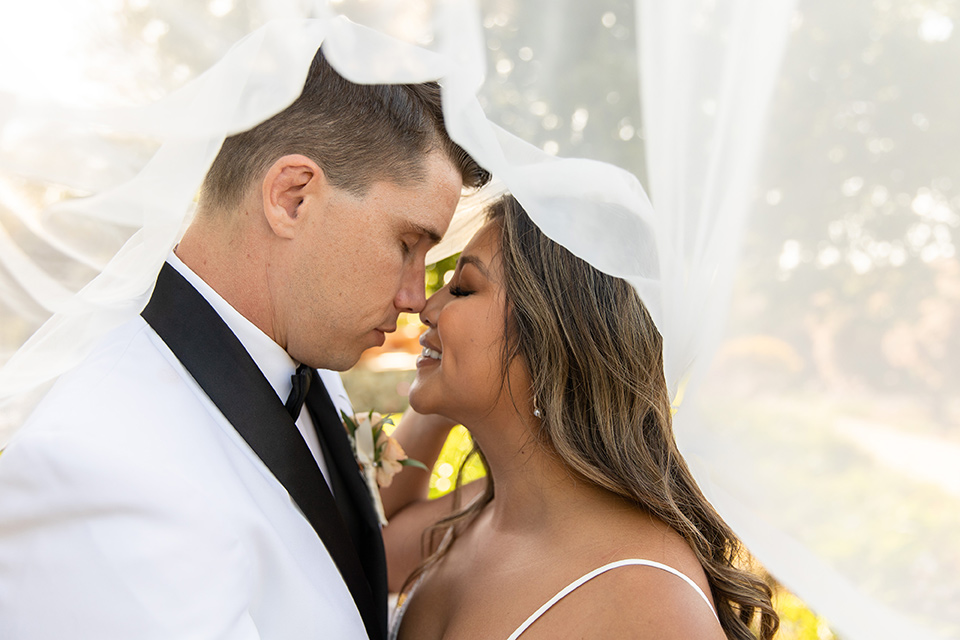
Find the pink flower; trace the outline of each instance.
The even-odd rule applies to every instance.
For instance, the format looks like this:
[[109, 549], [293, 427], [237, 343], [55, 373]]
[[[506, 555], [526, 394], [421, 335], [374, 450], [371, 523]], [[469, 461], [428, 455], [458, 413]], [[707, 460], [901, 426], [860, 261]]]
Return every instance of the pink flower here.
[[402, 470], [403, 466], [401, 462], [407, 459], [407, 456], [399, 443], [393, 438], [389, 436], [384, 432], [381, 432], [376, 445], [377, 451], [379, 452], [376, 476], [377, 484], [381, 487], [389, 487], [392, 482], [394, 475]]

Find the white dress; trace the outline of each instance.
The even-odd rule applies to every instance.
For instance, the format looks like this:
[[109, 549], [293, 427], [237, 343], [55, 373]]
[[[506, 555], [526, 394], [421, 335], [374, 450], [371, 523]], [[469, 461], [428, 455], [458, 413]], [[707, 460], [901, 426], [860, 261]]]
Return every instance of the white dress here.
[[[550, 599], [529, 617], [509, 636], [507, 640], [517, 640], [525, 631], [554, 605], [575, 590], [592, 579], [608, 571], [625, 566], [648, 566], [671, 573], [684, 581], [697, 592], [717, 618], [716, 612], [706, 595], [694, 581], [684, 574], [673, 568], [658, 562], [641, 559], [624, 559], [604, 565], [582, 576], [567, 586]], [[390, 630], [389, 640], [397, 640], [402, 619], [410, 600], [408, 596], [397, 611]], [[411, 589], [410, 596], [418, 588], [419, 580]]]

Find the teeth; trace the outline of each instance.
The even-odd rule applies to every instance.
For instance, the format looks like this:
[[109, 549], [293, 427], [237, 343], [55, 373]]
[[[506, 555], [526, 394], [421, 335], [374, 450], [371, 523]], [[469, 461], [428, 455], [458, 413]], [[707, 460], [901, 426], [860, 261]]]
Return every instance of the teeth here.
[[422, 356], [434, 359], [441, 360], [441, 353], [426, 347], [424, 347], [421, 354]]

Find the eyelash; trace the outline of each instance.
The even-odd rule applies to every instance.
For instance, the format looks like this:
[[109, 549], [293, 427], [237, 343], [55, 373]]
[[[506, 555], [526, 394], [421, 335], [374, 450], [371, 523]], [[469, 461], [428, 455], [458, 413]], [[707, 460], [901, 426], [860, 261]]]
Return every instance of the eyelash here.
[[450, 285], [449, 291], [452, 296], [457, 297], [464, 297], [473, 293], [462, 288], [458, 285]]

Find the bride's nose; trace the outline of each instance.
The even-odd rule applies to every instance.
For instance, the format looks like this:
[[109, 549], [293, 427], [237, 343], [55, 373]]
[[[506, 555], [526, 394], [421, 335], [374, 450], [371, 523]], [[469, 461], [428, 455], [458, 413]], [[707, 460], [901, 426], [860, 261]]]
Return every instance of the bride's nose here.
[[422, 311], [419, 314], [420, 321], [425, 325], [429, 327], [435, 327], [437, 317], [442, 306], [441, 300], [444, 289], [441, 289], [433, 294], [427, 299]]

